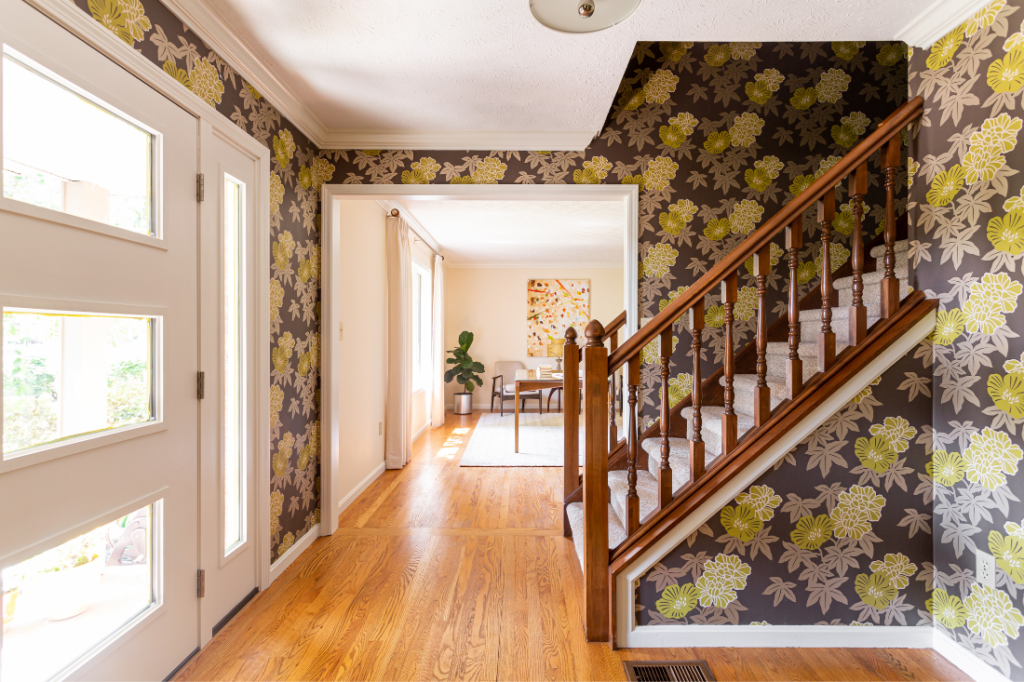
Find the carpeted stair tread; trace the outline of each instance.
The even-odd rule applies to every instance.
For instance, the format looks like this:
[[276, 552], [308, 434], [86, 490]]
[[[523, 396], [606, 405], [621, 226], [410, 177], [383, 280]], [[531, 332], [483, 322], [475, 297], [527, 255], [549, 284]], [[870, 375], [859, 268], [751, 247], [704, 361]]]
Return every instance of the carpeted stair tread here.
[[[733, 403], [735, 412], [752, 418], [754, 411], [754, 400], [757, 377], [752, 374], [736, 374], [734, 378], [734, 399]], [[766, 374], [766, 382], [770, 390], [770, 401], [771, 409], [775, 408], [784, 400], [786, 392], [785, 376]], [[803, 374], [813, 377], [813, 372], [809, 375], [806, 366]]]
[[[862, 274], [862, 281], [865, 287], [879, 285], [884, 276], [884, 270], [880, 269], [870, 272], [866, 272]], [[905, 251], [901, 260], [898, 255], [894, 273], [897, 279], [908, 279], [908, 272], [909, 266]], [[833, 289], [840, 290], [852, 289], [853, 281], [853, 275], [840, 278], [833, 280]]]
[[[583, 553], [584, 549], [582, 540], [584, 536], [583, 521], [583, 502], [577, 502], [567, 505], [566, 511], [572, 532], [572, 538], [581, 567], [583, 566]], [[614, 509], [609, 505], [609, 549], [615, 548], [625, 540], [627, 536], [625, 529], [619, 521]]]
[[[897, 255], [903, 252], [907, 252], [909, 247], [909, 240], [901, 240], [894, 243], [894, 251]], [[885, 245], [881, 244], [872, 248], [870, 251], [870, 256], [876, 259], [880, 259], [884, 257], [885, 249]]]
[[[624, 470], [609, 471], [608, 480], [611, 506], [617, 515], [621, 526], [626, 527], [626, 497], [628, 490], [628, 472]], [[657, 479], [647, 470], [637, 470], [637, 492], [640, 503], [640, 511], [639, 518], [643, 519], [658, 508], [658, 494]]]

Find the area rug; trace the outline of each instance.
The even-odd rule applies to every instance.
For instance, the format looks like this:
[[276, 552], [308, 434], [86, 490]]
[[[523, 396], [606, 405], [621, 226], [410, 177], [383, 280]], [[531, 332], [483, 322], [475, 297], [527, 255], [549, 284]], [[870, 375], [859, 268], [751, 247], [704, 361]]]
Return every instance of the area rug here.
[[[486, 413], [480, 417], [460, 462], [461, 467], [559, 467], [564, 464], [563, 413], [520, 413], [519, 452], [515, 453], [514, 428], [514, 414], [506, 412], [505, 416], [495, 413]], [[580, 442], [582, 450], [583, 434], [581, 425]]]

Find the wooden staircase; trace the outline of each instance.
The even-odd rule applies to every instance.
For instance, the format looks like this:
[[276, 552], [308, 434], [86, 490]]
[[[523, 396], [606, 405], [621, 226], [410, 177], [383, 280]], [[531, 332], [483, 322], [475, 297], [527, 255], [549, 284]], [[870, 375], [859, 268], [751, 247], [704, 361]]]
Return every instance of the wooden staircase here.
[[[896, 215], [896, 175], [900, 162], [901, 132], [922, 115], [923, 100], [916, 98], [897, 109], [876, 130], [619, 347], [615, 335], [625, 318], [624, 312], [606, 327], [592, 319], [579, 346], [576, 329], [567, 330], [564, 354], [566, 399], [583, 389], [582, 417], [573, 410], [565, 410], [564, 534], [573, 538], [584, 573], [585, 623], [588, 641], [616, 642], [616, 620], [634, 617], [616, 592], [630, 589], [624, 578], [632, 566], [680, 527], [698, 525], [718, 510], [721, 497], [777, 460], [796, 431], [807, 432], [832, 415], [821, 410], [838, 396], [860, 390], [880, 373], [879, 364], [909, 340], [915, 343], [931, 329], [937, 304], [908, 287], [908, 242]], [[768, 326], [766, 298], [772, 240], [784, 233], [789, 269], [789, 315]], [[867, 193], [869, 156], [881, 149], [886, 203], [884, 231], [865, 247], [862, 233], [863, 200]], [[734, 310], [738, 300], [737, 271], [752, 257], [757, 299], [756, 334], [752, 342], [734, 352]], [[816, 208], [822, 243], [820, 288], [798, 298], [798, 254], [803, 245], [804, 213]], [[641, 431], [639, 406], [641, 351], [655, 340], [660, 344], [660, 420]], [[704, 379], [699, 359], [705, 322], [705, 296], [719, 292], [724, 310], [724, 358], [720, 368]], [[693, 382], [690, 394], [673, 407], [670, 403], [669, 377], [673, 328], [680, 320], [691, 337]], [[838, 184], [847, 179], [854, 222], [849, 263], [833, 269], [830, 250]], [[621, 405], [624, 434], [620, 437], [614, 419]]]

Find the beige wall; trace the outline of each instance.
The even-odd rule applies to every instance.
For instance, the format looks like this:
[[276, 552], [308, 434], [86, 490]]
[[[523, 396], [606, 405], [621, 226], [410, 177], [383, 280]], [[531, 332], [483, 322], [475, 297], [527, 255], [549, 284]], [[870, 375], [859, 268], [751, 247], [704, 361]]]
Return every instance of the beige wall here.
[[340, 288], [340, 321], [343, 331], [340, 344], [339, 463], [337, 475], [338, 499], [343, 500], [384, 462], [384, 437], [379, 432], [385, 416], [385, 403], [387, 300], [384, 210], [374, 201], [354, 201], [341, 201], [338, 213], [340, 254], [337, 272]]
[[[414, 390], [411, 400], [412, 428], [413, 437], [425, 427], [430, 420], [430, 412], [431, 390], [427, 388], [419, 391]], [[410, 233], [410, 237], [413, 241], [411, 250], [413, 262], [432, 272], [432, 251], [421, 242], [415, 241], [416, 237], [414, 233]], [[432, 295], [432, 275], [427, 284], [429, 289], [423, 293], [428, 297]], [[431, 333], [428, 327], [426, 333]]]
[[[554, 358], [527, 357], [526, 308], [526, 284], [528, 279], [589, 279], [591, 283], [591, 317], [606, 323], [624, 310], [623, 270], [614, 268], [580, 268], [538, 267], [534, 268], [445, 268], [445, 351], [454, 348], [460, 333], [466, 329], [476, 335], [469, 355], [485, 365], [484, 386], [476, 388], [474, 406], [489, 406], [494, 361], [519, 360], [531, 369], [543, 364], [555, 365]], [[451, 407], [453, 394], [461, 389], [455, 381], [446, 385], [446, 404]]]

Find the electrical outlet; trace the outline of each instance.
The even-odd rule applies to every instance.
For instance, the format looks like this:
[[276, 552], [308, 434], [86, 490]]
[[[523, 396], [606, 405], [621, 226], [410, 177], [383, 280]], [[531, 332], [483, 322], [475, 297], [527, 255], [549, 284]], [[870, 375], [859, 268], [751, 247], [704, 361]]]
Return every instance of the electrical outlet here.
[[993, 588], [995, 587], [995, 578], [996, 566], [994, 556], [976, 549], [976, 570], [975, 577], [978, 584]]
[[379, 422], [379, 431], [378, 435], [382, 435], [383, 431], [383, 426], [382, 422]]

